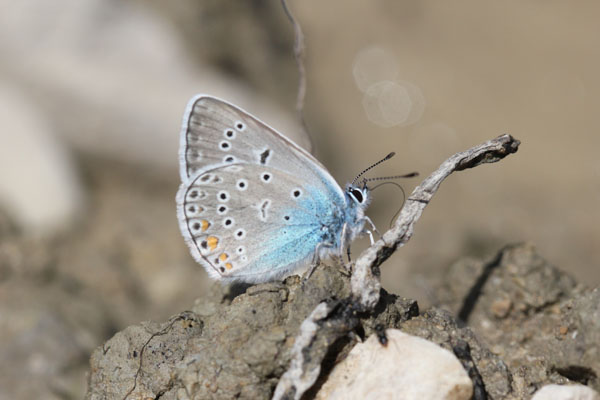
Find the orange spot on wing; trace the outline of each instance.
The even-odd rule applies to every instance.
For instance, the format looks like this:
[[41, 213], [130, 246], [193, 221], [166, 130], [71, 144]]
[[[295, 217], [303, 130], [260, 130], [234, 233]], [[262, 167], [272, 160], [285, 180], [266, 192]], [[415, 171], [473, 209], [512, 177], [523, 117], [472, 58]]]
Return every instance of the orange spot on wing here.
[[222, 253], [219, 257], [219, 258], [222, 262], [226, 261], [226, 260], [228, 257], [229, 256], [225, 253]]
[[211, 225], [209, 221], [205, 220], [201, 220], [201, 224], [202, 232], [206, 231], [210, 226]]
[[228, 270], [231, 270], [233, 267], [231, 263], [226, 263], [225, 266]]
[[219, 240], [217, 237], [213, 236], [209, 236], [207, 239], [207, 244], [211, 251], [216, 249]]

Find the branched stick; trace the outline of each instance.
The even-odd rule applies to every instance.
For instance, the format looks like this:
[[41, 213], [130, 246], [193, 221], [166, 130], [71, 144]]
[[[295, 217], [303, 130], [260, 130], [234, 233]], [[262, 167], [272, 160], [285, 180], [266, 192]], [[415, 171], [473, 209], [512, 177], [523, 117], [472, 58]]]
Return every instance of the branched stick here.
[[351, 279], [352, 292], [362, 306], [368, 310], [373, 308], [379, 300], [380, 284], [379, 277], [372, 271], [393, 254], [396, 249], [404, 245], [412, 237], [414, 226], [425, 208], [439, 188], [443, 180], [453, 172], [475, 167], [482, 164], [496, 162], [517, 151], [520, 142], [511, 136], [506, 134], [462, 152], [456, 154], [447, 160], [418, 186], [413, 191], [409, 197], [393, 227], [386, 232], [383, 237], [362, 253], [356, 261]]
[[[404, 245], [412, 236], [415, 224], [443, 181], [453, 172], [475, 167], [482, 164], [496, 162], [517, 151], [521, 142], [506, 134], [465, 151], [454, 155], [447, 160], [418, 186], [413, 190], [393, 227], [386, 232], [383, 237], [360, 255], [355, 264], [351, 278], [352, 301], [346, 303], [346, 307], [339, 307], [346, 316], [359, 311], [366, 313], [372, 311], [379, 301], [381, 287], [377, 268], [399, 248]], [[292, 364], [279, 381], [273, 399], [291, 398], [298, 399], [314, 384], [319, 373], [322, 357], [318, 357], [324, 351], [315, 352], [313, 347], [320, 328], [325, 329], [324, 321], [330, 318], [339, 325], [339, 315], [335, 315], [330, 305], [321, 302], [301, 326], [301, 331], [296, 339], [292, 352]], [[330, 344], [340, 335], [339, 330], [331, 333]]]
[[[305, 357], [303, 350], [311, 345], [314, 340], [319, 328], [319, 321], [323, 320], [328, 316], [331, 311], [331, 306], [324, 302], [318, 304], [313, 311], [302, 323], [300, 327], [300, 332], [296, 338], [292, 350], [293, 356], [290, 366], [280, 379], [273, 396], [273, 400], [277, 400], [282, 399], [291, 394], [297, 399], [314, 384], [320, 372], [320, 360], [313, 360], [312, 365], [310, 358]], [[306, 367], [310, 364], [309, 368]]]

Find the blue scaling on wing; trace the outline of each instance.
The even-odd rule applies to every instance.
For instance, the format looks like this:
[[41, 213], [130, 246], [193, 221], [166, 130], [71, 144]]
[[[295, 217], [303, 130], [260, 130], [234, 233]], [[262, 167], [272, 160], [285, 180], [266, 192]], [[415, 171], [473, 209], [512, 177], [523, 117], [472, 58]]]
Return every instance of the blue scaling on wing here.
[[259, 274], [269, 272], [276, 274], [280, 268], [282, 274], [294, 266], [312, 259], [319, 243], [327, 243], [328, 245], [339, 246], [339, 238], [335, 237], [335, 233], [339, 234], [344, 223], [343, 206], [331, 201], [332, 197], [323, 191], [309, 185], [304, 189], [308, 192], [298, 201], [297, 206], [282, 210], [282, 214], [290, 217], [288, 223], [268, 232], [268, 236], [264, 238], [264, 244], [260, 251], [260, 255], [255, 262], [247, 267], [248, 271]]

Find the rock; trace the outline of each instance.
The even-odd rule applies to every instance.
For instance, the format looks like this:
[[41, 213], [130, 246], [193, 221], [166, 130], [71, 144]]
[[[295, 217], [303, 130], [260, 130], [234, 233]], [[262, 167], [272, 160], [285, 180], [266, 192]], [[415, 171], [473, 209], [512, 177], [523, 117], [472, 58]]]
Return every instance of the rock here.
[[[144, 324], [131, 327], [115, 336], [92, 354], [90, 383], [86, 399], [122, 398], [135, 386], [131, 396], [156, 396], [161, 392], [165, 399], [184, 392], [188, 398], [216, 399], [225, 398], [264, 399], [270, 398], [279, 378], [289, 365], [291, 349], [300, 324], [320, 301], [338, 302], [331, 295], [343, 297], [349, 294], [349, 279], [342, 275], [334, 267], [318, 267], [308, 282], [303, 282], [296, 276], [290, 277], [283, 283], [270, 283], [253, 286], [236, 296], [235, 288], [221, 288], [219, 284], [214, 286], [211, 294], [199, 300], [190, 312], [178, 315], [163, 324]], [[379, 310], [380, 317], [400, 323], [415, 314], [414, 302], [387, 295]], [[336, 343], [336, 351], [326, 363], [332, 366], [338, 352], [348, 352], [356, 341], [344, 334]], [[316, 351], [326, 351], [332, 343], [325, 337], [318, 340]], [[134, 359], [134, 353], [143, 358], [141, 372], [137, 373], [141, 362]], [[367, 318], [370, 325], [375, 323], [374, 318]], [[191, 324], [193, 328], [184, 327]]]
[[588, 387], [580, 385], [571, 385], [567, 386], [561, 385], [546, 385], [535, 393], [531, 400], [600, 400], [600, 395], [592, 389]]
[[381, 343], [377, 335], [371, 335], [366, 342], [355, 345], [345, 360], [335, 366], [328, 379], [317, 394], [316, 399], [397, 399], [400, 393], [403, 399], [425, 399], [470, 400], [473, 392], [473, 384], [457, 358], [450, 352], [426, 340], [406, 334], [396, 329], [387, 329], [385, 333], [385, 344]]
[[[476, 397], [485, 392], [490, 398], [505, 398], [511, 395], [513, 391], [512, 385], [513, 375], [502, 359], [490, 351], [473, 332], [470, 328], [459, 326], [455, 318], [449, 312], [433, 308], [424, 311], [418, 316], [398, 325], [403, 332], [429, 340], [459, 355], [464, 366], [468, 371], [475, 384], [474, 389], [475, 399], [480, 399], [485, 397]], [[469, 345], [465, 349], [465, 343]]]
[[[326, 353], [319, 379], [308, 396], [316, 394], [316, 389], [325, 382], [335, 363], [349, 353], [360, 335], [367, 336], [380, 331], [379, 326], [400, 328], [439, 344], [451, 351], [462, 341], [468, 344], [460, 359], [472, 379], [480, 378], [477, 390], [484, 386], [492, 393], [510, 393], [510, 375], [502, 361], [483, 347], [468, 328], [458, 328], [449, 313], [431, 311], [418, 315], [418, 308], [415, 302], [382, 292], [381, 300], [373, 314], [362, 315], [352, 311], [352, 304], [343, 299], [349, 295], [349, 279], [332, 266], [320, 266], [309, 280], [304, 282], [294, 275], [282, 283], [271, 283], [251, 286], [242, 294], [215, 286], [211, 295], [199, 300], [190, 312], [178, 315], [163, 324], [144, 324], [131, 327], [116, 336], [94, 352], [91, 359], [91, 373], [87, 399], [106, 398], [121, 398], [134, 387], [132, 395], [155, 396], [160, 393], [167, 398], [183, 393], [190, 398], [270, 398], [279, 379], [289, 366], [290, 352], [302, 321], [311, 313], [316, 305], [324, 301], [333, 305], [331, 315], [319, 323], [322, 332], [307, 351], [306, 357], [320, 357]], [[201, 329], [183, 330], [178, 325], [188, 321]], [[145, 354], [143, 363], [131, 361], [134, 353]]]
[[20, 279], [13, 279], [9, 282], [0, 282], [0, 383], [0, 399], [33, 399], [37, 398], [52, 399], [79, 398], [85, 389], [85, 373], [86, 359], [98, 341], [103, 339], [110, 332], [111, 320], [107, 309], [101, 307], [96, 299], [88, 293], [66, 285], [24, 282]]
[[57, 137], [46, 117], [32, 100], [12, 84], [0, 82], [0, 160], [0, 204], [18, 227], [29, 234], [38, 235], [47, 235], [58, 230], [65, 230], [83, 208], [83, 192], [74, 165], [68, 152]]
[[[380, 302], [372, 313], [353, 312], [348, 279], [333, 268], [321, 265], [306, 283], [292, 276], [281, 283], [271, 283], [241, 288], [222, 288], [215, 286], [211, 295], [198, 300], [190, 312], [182, 313], [161, 324], [141, 324], [126, 329], [93, 353], [87, 398], [121, 398], [133, 389], [132, 394], [151, 397], [161, 395], [165, 398], [270, 398], [277, 383], [290, 364], [290, 353], [302, 322], [318, 304], [328, 304], [330, 314], [318, 320], [319, 333], [303, 354], [306, 360], [318, 359], [319, 377], [304, 397], [327, 396], [350, 384], [356, 394], [360, 383], [366, 383], [369, 371], [347, 372], [341, 384], [331, 383], [340, 373], [335, 366], [345, 359], [351, 360], [362, 346], [375, 346], [370, 356], [376, 359], [383, 354], [397, 357], [395, 334], [383, 336], [384, 328], [396, 328], [413, 338], [418, 337], [453, 353], [471, 382], [473, 399], [529, 399], [538, 387], [552, 383], [565, 384], [575, 381], [594, 387], [597, 383], [597, 363], [599, 291], [585, 289], [559, 270], [547, 264], [530, 245], [505, 247], [494, 259], [493, 268], [472, 262], [462, 263], [470, 269], [479, 265], [487, 279], [482, 286], [477, 274], [464, 273], [458, 287], [471, 276], [471, 289], [467, 284], [465, 298], [472, 300], [471, 311], [459, 314], [476, 323], [476, 333], [443, 309], [433, 308], [420, 312], [415, 302], [382, 292]], [[375, 375], [385, 382], [391, 367], [385, 367]], [[477, 288], [478, 296], [467, 296], [473, 287]], [[367, 363], [372, 370], [380, 365], [378, 361]], [[371, 336], [363, 345], [359, 339]], [[448, 292], [442, 291], [442, 295], [451, 300]], [[543, 286], [545, 293], [534, 293]], [[456, 300], [448, 304], [461, 304]]]
[[512, 306], [512, 301], [509, 299], [500, 299], [502, 300], [497, 300], [492, 303], [491, 306], [491, 312], [498, 318], [505, 318], [508, 314], [509, 313]]
[[590, 290], [578, 284], [567, 274], [545, 261], [530, 244], [520, 244], [506, 247], [488, 262], [469, 260], [459, 261], [449, 269], [445, 285], [440, 292], [440, 297], [446, 306], [469, 323], [476, 334], [492, 344], [493, 349], [507, 364], [510, 370], [520, 372], [515, 376], [514, 389], [524, 399], [545, 383], [567, 384], [573, 381], [599, 389], [600, 353], [600, 289]]
[[[385, 328], [396, 328], [409, 335], [421, 338], [453, 353], [471, 381], [473, 399], [529, 399], [538, 387], [553, 383], [565, 384], [575, 381], [594, 387], [597, 383], [596, 350], [599, 291], [582, 288], [556, 268], [550, 266], [529, 246], [513, 246], [502, 250], [487, 269], [481, 264], [487, 281], [465, 273], [459, 285], [470, 278], [479, 295], [471, 297], [470, 311], [459, 314], [472, 321], [487, 321], [474, 332], [446, 310], [433, 308], [420, 312], [416, 302], [381, 291], [380, 301], [372, 312], [359, 312], [349, 294], [349, 279], [335, 268], [325, 265], [318, 267], [311, 278], [305, 282], [293, 275], [281, 283], [275, 282], [251, 286], [229, 287], [213, 286], [211, 293], [197, 301], [191, 310], [177, 315], [162, 323], [144, 323], [132, 326], [116, 335], [93, 353], [87, 399], [122, 399], [129, 393], [130, 397], [160, 397], [166, 399], [271, 398], [276, 385], [290, 366], [292, 350], [302, 323], [318, 304], [329, 311], [314, 321], [317, 332], [310, 344], [302, 349], [303, 358], [320, 375], [303, 398], [314, 398], [321, 389], [334, 393], [340, 386], [327, 382], [336, 375], [335, 366], [349, 356], [362, 339], [374, 335], [367, 343], [373, 342], [379, 350], [371, 352], [373, 359], [399, 344], [383, 334]], [[546, 293], [529, 293], [532, 288], [546, 288]], [[477, 267], [477, 262], [463, 263], [470, 268]], [[497, 286], [491, 292], [486, 284], [490, 282]], [[355, 384], [348, 378], [342, 386]], [[411, 351], [410, 347], [401, 346], [400, 351]], [[495, 330], [485, 324], [497, 324]], [[385, 371], [377, 375], [385, 380]], [[291, 398], [298, 397], [284, 391]], [[448, 304], [461, 304], [456, 300]]]

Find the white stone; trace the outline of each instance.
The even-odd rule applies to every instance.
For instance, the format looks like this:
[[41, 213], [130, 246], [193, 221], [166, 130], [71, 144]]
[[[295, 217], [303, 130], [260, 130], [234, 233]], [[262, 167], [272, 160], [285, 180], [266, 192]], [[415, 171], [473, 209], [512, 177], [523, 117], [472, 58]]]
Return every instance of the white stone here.
[[25, 95], [11, 85], [0, 82], [0, 206], [7, 210], [11, 219], [28, 233], [41, 235], [65, 228], [74, 218], [82, 207], [82, 192], [76, 171], [68, 153], [57, 139], [44, 115], [40, 111]]
[[328, 379], [322, 387], [316, 398], [320, 400], [329, 399], [390, 399], [419, 400], [426, 399], [467, 400], [471, 398], [473, 389], [471, 380], [457, 358], [450, 352], [431, 342], [418, 337], [412, 336], [395, 329], [389, 329], [385, 332], [388, 339], [387, 346], [383, 346], [374, 334], [363, 343], [359, 343], [352, 349], [347, 358], [335, 366]]
[[600, 394], [594, 390], [586, 386], [580, 385], [546, 385], [536, 392], [532, 398], [532, 400], [600, 400]]

